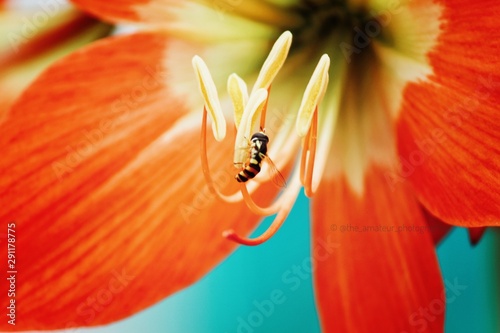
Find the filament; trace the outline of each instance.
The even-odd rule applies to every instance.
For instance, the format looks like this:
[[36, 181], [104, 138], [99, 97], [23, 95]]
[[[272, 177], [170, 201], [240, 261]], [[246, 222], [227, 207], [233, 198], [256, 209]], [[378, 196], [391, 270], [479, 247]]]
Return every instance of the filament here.
[[227, 230], [223, 232], [223, 237], [243, 245], [252, 246], [259, 245], [270, 239], [280, 228], [288, 216], [295, 202], [301, 187], [300, 179], [298, 175], [294, 173], [290, 184], [279, 199], [280, 203], [280, 207], [274, 220], [267, 230], [259, 236], [254, 238], [249, 238], [240, 236], [233, 230]]
[[314, 112], [311, 125], [304, 140], [304, 144], [301, 157], [300, 170], [300, 179], [304, 187], [305, 193], [307, 197], [311, 197], [315, 194], [312, 188], [312, 181], [314, 166], [316, 152], [317, 140], [317, 122], [318, 112], [317, 107]]
[[212, 193], [216, 195], [222, 200], [229, 203], [241, 201], [243, 197], [240, 195], [239, 191], [231, 195], [226, 195], [222, 193], [214, 186], [214, 182], [211, 176], [208, 161], [206, 143], [206, 136], [207, 128], [206, 130], [207, 116], [207, 112], [206, 107], [204, 107], [203, 114], [202, 123], [202, 127], [200, 141], [200, 151], [202, 167], [203, 172], [205, 180], [209, 189]]

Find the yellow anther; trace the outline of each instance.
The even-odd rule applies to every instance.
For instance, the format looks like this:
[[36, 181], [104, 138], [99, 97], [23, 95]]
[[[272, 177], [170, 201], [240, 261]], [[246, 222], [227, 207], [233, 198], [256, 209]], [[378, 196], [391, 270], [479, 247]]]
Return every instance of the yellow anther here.
[[275, 43], [267, 58], [262, 67], [258, 77], [255, 83], [253, 88], [252, 93], [258, 89], [263, 88], [268, 89], [277, 74], [283, 65], [288, 55], [289, 50], [292, 42], [292, 34], [288, 31], [284, 31]]
[[254, 130], [265, 102], [267, 99], [268, 94], [266, 89], [259, 89], [251, 94], [242, 116], [241, 121], [238, 127], [235, 144], [234, 163], [237, 164], [243, 164], [248, 157], [248, 143]]
[[323, 98], [327, 87], [329, 78], [328, 74], [330, 63], [330, 59], [328, 55], [324, 54], [321, 58], [316, 67], [306, 88], [298, 113], [296, 124], [296, 128], [297, 134], [301, 137], [305, 136], [308, 133], [315, 110], [317, 109]]
[[239, 76], [233, 73], [229, 76], [228, 81], [228, 85], [227, 89], [232, 101], [234, 112], [235, 127], [238, 127], [240, 123], [246, 105], [248, 100], [248, 92], [246, 84]]
[[209, 70], [203, 60], [198, 56], [194, 56], [192, 60], [193, 67], [198, 80], [200, 91], [204, 99], [205, 105], [212, 121], [212, 128], [214, 137], [217, 141], [221, 141], [225, 138], [226, 132], [226, 124], [218, 96], [216, 87]]

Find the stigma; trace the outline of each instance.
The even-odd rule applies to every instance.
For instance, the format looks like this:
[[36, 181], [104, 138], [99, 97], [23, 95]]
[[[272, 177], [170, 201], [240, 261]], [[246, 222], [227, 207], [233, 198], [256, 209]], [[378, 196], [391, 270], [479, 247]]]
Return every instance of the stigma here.
[[[246, 245], [258, 245], [268, 240], [278, 231], [290, 212], [303, 186], [308, 197], [312, 196], [316, 189], [313, 185], [320, 182], [312, 180], [317, 176], [313, 174], [318, 133], [318, 117], [319, 107], [327, 88], [330, 59], [325, 53], [320, 59], [305, 89], [297, 114], [293, 136], [288, 140], [302, 141], [302, 150], [299, 165], [295, 167], [288, 181], [284, 179], [268, 153], [268, 148], [273, 144], [265, 132], [267, 109], [272, 83], [286, 61], [292, 42], [292, 34], [286, 30], [276, 41], [262, 67], [250, 93], [244, 80], [236, 74], [230, 74], [227, 84], [228, 95], [232, 103], [236, 136], [234, 146], [233, 164], [239, 170], [235, 174], [235, 179], [239, 184], [239, 191], [230, 195], [224, 194], [216, 187], [211, 175], [208, 160], [206, 143], [208, 116], [211, 120], [213, 136], [219, 142], [224, 140], [226, 135], [226, 122], [216, 87], [209, 70], [204, 61], [198, 56], [194, 56], [192, 62], [204, 102], [200, 142], [201, 161], [205, 180], [210, 190], [221, 200], [231, 203], [243, 200], [253, 213], [264, 216], [275, 215], [274, 221], [264, 233], [252, 239], [238, 235], [234, 230], [225, 230], [222, 235], [230, 240]], [[269, 207], [262, 207], [256, 204], [251, 195], [261, 183], [271, 181], [282, 189], [282, 193]], [[268, 173], [260, 172], [267, 167]], [[281, 141], [276, 145], [283, 145]]]

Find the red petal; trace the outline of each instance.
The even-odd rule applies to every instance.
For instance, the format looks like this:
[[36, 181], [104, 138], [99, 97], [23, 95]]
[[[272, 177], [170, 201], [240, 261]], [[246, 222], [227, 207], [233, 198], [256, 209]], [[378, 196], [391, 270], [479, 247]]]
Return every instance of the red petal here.
[[[66, 58], [51, 68], [32, 85], [15, 106], [9, 119], [0, 127], [3, 158], [0, 167], [1, 221], [16, 222], [16, 301], [16, 330], [53, 329], [77, 326], [93, 326], [112, 322], [138, 312], [198, 279], [234, 249], [234, 244], [221, 237], [222, 230], [233, 228], [242, 234], [249, 232], [259, 220], [243, 204], [221, 205], [209, 192], [204, 183], [199, 164], [199, 117], [186, 116], [183, 101], [174, 97], [163, 81], [170, 69], [161, 67], [169, 39], [151, 34], [141, 34], [105, 40]], [[211, 140], [209, 153], [218, 185], [233, 184], [232, 165], [221, 164], [230, 154], [232, 144], [229, 138], [222, 147]], [[13, 329], [4, 319], [0, 324], [0, 330]], [[2, 279], [0, 289], [8, 290], [7, 279]], [[257, 196], [267, 199], [273, 194], [259, 192]], [[2, 271], [7, 272], [7, 261], [2, 260]]]
[[427, 223], [427, 226], [431, 233], [431, 235], [435, 245], [437, 245], [441, 242], [443, 238], [448, 235], [452, 228], [452, 226], [442, 221], [433, 215], [424, 208], [426, 207], [421, 207], [424, 217]]
[[[373, 168], [366, 176], [363, 196], [359, 196], [350, 187], [345, 179], [337, 181], [324, 181], [314, 199], [313, 256], [316, 270], [315, 283], [318, 306], [324, 332], [373, 332], [375, 327], [379, 332], [442, 332], [444, 317], [443, 287], [434, 247], [419, 206], [408, 186], [400, 185], [395, 188], [389, 188], [382, 169]], [[388, 229], [366, 229], [371, 227]], [[421, 311], [428, 311], [425, 316]]]
[[480, 241], [484, 234], [487, 228], [485, 227], [480, 227], [476, 228], [468, 228], [469, 233], [469, 237], [472, 244], [475, 245]]
[[441, 0], [443, 10], [441, 32], [437, 45], [429, 55], [434, 74], [428, 81], [409, 85], [405, 91], [402, 111], [398, 126], [399, 151], [403, 167], [399, 177], [401, 182], [408, 178], [412, 183], [421, 201], [434, 215], [451, 224], [472, 227], [476, 226], [499, 225], [500, 207], [500, 118], [499, 106], [500, 102], [500, 55], [497, 44], [491, 42], [491, 36], [495, 34], [500, 26], [500, 3], [496, 1], [486, 3], [463, 0]]

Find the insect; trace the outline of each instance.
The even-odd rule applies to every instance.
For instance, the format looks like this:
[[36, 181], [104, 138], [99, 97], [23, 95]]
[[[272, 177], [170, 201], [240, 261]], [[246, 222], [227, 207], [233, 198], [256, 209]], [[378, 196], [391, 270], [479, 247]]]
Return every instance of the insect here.
[[286, 181], [272, 161], [267, 155], [267, 146], [269, 142], [268, 136], [262, 130], [252, 135], [250, 142], [249, 157], [248, 161], [243, 168], [234, 178], [239, 182], [246, 182], [250, 179], [254, 178], [261, 170], [262, 163], [264, 160], [268, 162], [271, 168], [271, 171], [273, 175], [272, 179], [275, 184], [280, 187], [286, 187]]

